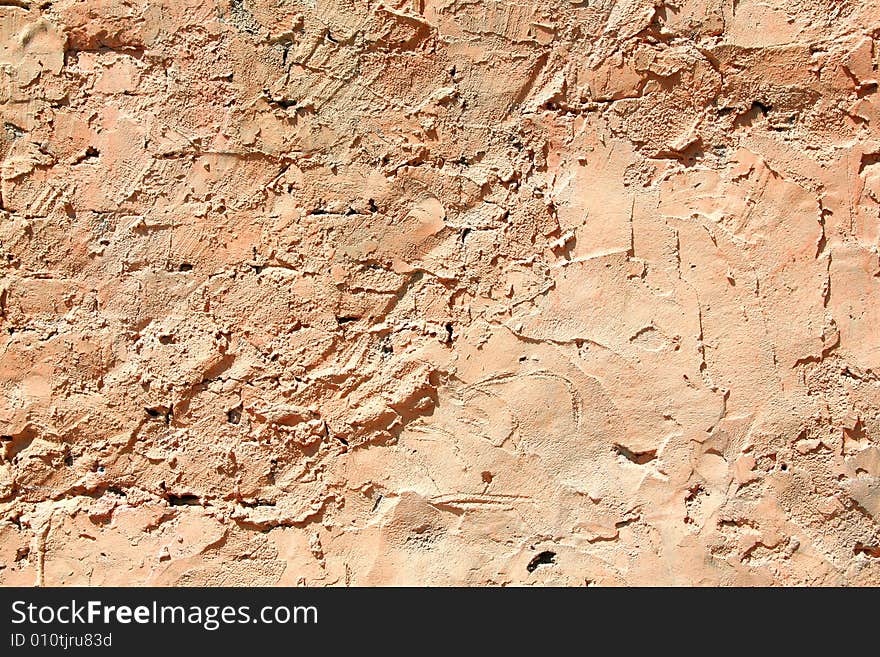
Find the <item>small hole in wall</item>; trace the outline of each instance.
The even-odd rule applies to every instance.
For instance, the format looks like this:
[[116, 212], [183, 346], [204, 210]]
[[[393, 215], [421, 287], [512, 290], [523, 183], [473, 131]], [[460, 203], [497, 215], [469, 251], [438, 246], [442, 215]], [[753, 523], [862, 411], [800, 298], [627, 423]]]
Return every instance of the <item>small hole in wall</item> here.
[[167, 408], [163, 406], [151, 407], [145, 407], [144, 409], [148, 416], [155, 419], [162, 418], [166, 425], [169, 424], [174, 415], [173, 404]]
[[755, 100], [751, 105], [751, 109], [754, 111], [759, 111], [762, 115], [766, 116], [771, 111], [772, 107], [765, 103]]
[[488, 471], [483, 471], [481, 474], [482, 481], [486, 483], [490, 483], [493, 481], [494, 477], [492, 473]]
[[231, 424], [239, 424], [241, 419], [242, 411], [242, 406], [240, 405], [236, 407], [226, 411], [227, 418], [227, 422]]
[[864, 555], [873, 558], [880, 558], [880, 545], [866, 545], [858, 542], [854, 547], [853, 552], [856, 555]]
[[189, 494], [180, 494], [166, 493], [165, 498], [168, 502], [170, 506], [193, 506], [200, 505], [200, 499], [197, 495]]
[[181, 272], [188, 272], [192, 270], [194, 266], [190, 263], [185, 262], [179, 264], [178, 269]]
[[781, 463], [780, 470], [784, 472], [788, 470], [788, 465], [783, 463], [782, 465]]
[[529, 573], [534, 572], [539, 567], [545, 565], [551, 565], [556, 563], [556, 553], [551, 551], [543, 551], [534, 557], [529, 563], [526, 568]]

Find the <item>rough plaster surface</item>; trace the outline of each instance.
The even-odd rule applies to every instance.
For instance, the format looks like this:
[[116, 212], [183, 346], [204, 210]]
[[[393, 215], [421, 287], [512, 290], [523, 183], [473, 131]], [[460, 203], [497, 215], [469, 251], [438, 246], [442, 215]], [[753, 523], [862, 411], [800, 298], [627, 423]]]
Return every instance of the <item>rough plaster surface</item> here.
[[880, 4], [875, 0], [599, 0], [569, 1], [367, 0], [0, 0], [0, 179], [0, 585], [15, 585], [772, 584], [880, 584], [880, 92]]

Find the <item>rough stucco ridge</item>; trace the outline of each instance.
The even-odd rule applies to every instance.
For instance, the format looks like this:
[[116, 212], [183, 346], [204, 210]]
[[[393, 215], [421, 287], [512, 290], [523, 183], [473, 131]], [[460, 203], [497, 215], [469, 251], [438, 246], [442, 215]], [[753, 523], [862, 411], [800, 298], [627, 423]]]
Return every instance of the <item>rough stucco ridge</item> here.
[[288, 0], [63, 0], [0, 2], [0, 435], [0, 585], [689, 584], [880, 585], [880, 179], [880, 3], [836, 0], [592, 0], [588, 2]]

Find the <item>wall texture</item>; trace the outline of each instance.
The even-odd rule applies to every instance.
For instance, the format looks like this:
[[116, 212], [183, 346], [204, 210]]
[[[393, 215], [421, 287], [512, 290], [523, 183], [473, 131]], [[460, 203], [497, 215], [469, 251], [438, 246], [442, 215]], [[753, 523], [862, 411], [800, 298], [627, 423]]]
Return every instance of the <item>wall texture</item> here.
[[880, 5], [877, 0], [387, 0], [0, 0], [0, 584], [57, 585], [690, 584], [880, 584]]

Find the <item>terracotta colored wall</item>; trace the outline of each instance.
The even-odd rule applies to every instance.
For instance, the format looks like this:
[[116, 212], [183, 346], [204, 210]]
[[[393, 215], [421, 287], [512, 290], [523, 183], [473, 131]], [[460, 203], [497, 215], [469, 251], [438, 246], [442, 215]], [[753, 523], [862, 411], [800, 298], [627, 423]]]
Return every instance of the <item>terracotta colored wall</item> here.
[[880, 584], [880, 5], [877, 0], [550, 0], [222, 0], [18, 0], [0, 3], [0, 545], [0, 584], [710, 584]]

